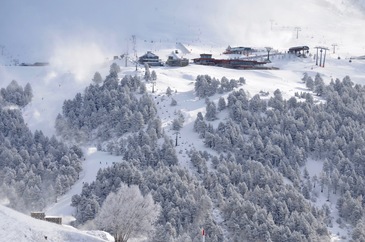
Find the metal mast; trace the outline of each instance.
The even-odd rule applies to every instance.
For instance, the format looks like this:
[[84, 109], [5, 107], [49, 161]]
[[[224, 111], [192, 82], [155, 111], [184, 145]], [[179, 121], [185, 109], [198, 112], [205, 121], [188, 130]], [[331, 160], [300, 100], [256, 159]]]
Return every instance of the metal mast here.
[[138, 59], [136, 47], [136, 37], [137, 36], [133, 35], [132, 36], [133, 49], [135, 58], [136, 70], [137, 72], [138, 66]]
[[293, 28], [296, 30], [296, 39], [298, 39], [298, 35], [300, 30], [301, 32], [301, 27], [297, 27]]

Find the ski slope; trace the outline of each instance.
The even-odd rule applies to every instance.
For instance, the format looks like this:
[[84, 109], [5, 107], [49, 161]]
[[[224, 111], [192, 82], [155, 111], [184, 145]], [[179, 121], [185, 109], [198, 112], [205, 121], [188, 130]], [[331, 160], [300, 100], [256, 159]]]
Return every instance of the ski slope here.
[[[144, 2], [140, 0], [129, 2], [128, 11], [119, 11], [125, 8], [125, 1], [102, 6], [94, 0], [88, 2], [91, 11], [82, 15], [86, 1], [73, 2], [69, 0], [63, 3], [45, 4], [41, 1], [17, 1], [2, 4], [0, 11], [0, 28], [4, 31], [0, 38], [0, 87], [6, 87], [13, 79], [23, 86], [28, 82], [32, 85], [34, 97], [31, 103], [22, 110], [25, 121], [32, 131], [41, 130], [47, 136], [55, 135], [54, 120], [62, 110], [63, 100], [72, 98], [90, 84], [94, 73], [98, 71], [104, 76], [108, 74], [112, 56], [128, 52], [132, 56], [134, 46], [130, 39], [131, 35], [137, 35], [136, 53], [139, 57], [149, 49], [159, 55], [162, 60], [166, 60], [168, 54], [176, 48], [181, 49], [187, 58], [196, 58], [201, 53], [212, 53], [215, 58], [223, 58], [222, 53], [227, 46], [272, 47], [284, 54], [291, 46], [309, 45], [312, 56], [304, 59], [281, 55], [272, 58], [272, 64], [280, 70], [235, 70], [218, 67], [190, 65], [182, 68], [170, 67], [156, 67], [157, 79], [154, 93], [158, 111], [166, 133], [174, 140], [178, 138], [177, 152], [180, 166], [193, 170], [186, 152], [194, 147], [199, 150], [206, 149], [192, 129], [197, 113], [205, 111], [205, 100], [199, 100], [193, 92], [196, 76], [206, 74], [219, 79], [224, 76], [230, 79], [246, 78], [246, 85], [240, 86], [252, 96], [262, 91], [272, 93], [279, 88], [286, 99], [298, 92], [308, 91], [301, 79], [305, 71], [312, 76], [319, 72], [326, 83], [348, 75], [354, 83], [365, 85], [365, 61], [356, 59], [349, 62], [350, 58], [365, 55], [365, 34], [361, 30], [365, 23], [364, 12], [364, 1], [346, 0], [311, 0], [307, 1], [291, 0], [270, 1], [266, 0], [251, 1], [229, 0], [223, 6], [220, 0], [185, 1], [180, 3], [162, 0], [154, 2], [153, 8], [145, 8]], [[68, 192], [45, 210], [48, 215], [62, 216], [66, 224], [73, 220], [74, 209], [70, 205], [72, 195], [80, 193], [84, 183], [93, 181], [99, 169], [121, 161], [121, 159], [96, 150], [92, 143], [83, 147], [86, 157], [80, 179]], [[100, 241], [96, 238], [82, 240], [75, 235], [63, 235], [64, 232], [53, 232], [53, 225], [40, 223], [42, 227], [33, 228], [33, 219], [21, 226], [14, 226], [21, 221], [29, 221], [27, 216], [15, 215], [9, 210], [1, 207], [0, 211], [7, 219], [1, 219], [0, 236], [8, 241], [41, 241], [43, 234], [49, 234], [63, 241]], [[325, 46], [329, 48], [325, 68], [317, 67], [313, 58], [315, 46]], [[52, 65], [43, 67], [31, 67], [9, 66], [16, 57], [20, 62], [35, 61], [49, 61]], [[185, 116], [184, 126], [178, 134], [171, 129], [171, 124], [179, 110]], [[124, 61], [117, 61], [122, 69], [120, 77], [126, 74], [144, 75], [141, 67], [136, 73], [133, 66], [124, 67]], [[334, 241], [341, 241], [337, 233], [345, 236], [350, 230], [335, 227], [330, 229]], [[321, 162], [308, 161], [307, 168], [311, 175], [322, 168]], [[336, 198], [332, 197], [329, 203], [333, 217], [337, 218]], [[326, 203], [326, 195], [320, 196], [315, 203], [319, 207]], [[168, 86], [175, 91], [170, 98], [165, 94]], [[216, 124], [226, 118], [224, 112], [219, 114]], [[171, 97], [177, 101], [177, 106], [171, 107]], [[136, 12], [145, 18], [134, 20]], [[216, 102], [220, 96], [216, 95], [209, 99]], [[300, 27], [297, 39], [295, 27]], [[148, 91], [152, 90], [152, 84], [147, 84]], [[6, 231], [14, 231], [7, 238]], [[336, 43], [336, 51], [331, 49]], [[106, 11], [109, 18], [104, 17]]]
[[[186, 152], [194, 147], [198, 150], [207, 150], [203, 143], [193, 131], [193, 124], [198, 112], [205, 113], [205, 100], [194, 96], [194, 82], [197, 75], [207, 74], [219, 79], [224, 76], [230, 79], [238, 79], [243, 76], [246, 80], [246, 84], [241, 87], [251, 96], [263, 91], [272, 95], [276, 89], [280, 89], [285, 98], [290, 98], [297, 92], [308, 91], [301, 79], [305, 71], [313, 77], [317, 72], [322, 74], [324, 80], [327, 84], [334, 78], [342, 78], [346, 75], [350, 76], [355, 83], [364, 84], [365, 76], [364, 68], [365, 60], [354, 60], [350, 62], [345, 59], [338, 60], [336, 56], [329, 55], [325, 69], [317, 66], [312, 58], [303, 59], [290, 56], [272, 57], [273, 65], [280, 68], [280, 70], [241, 70], [227, 69], [219, 67], [192, 65], [183, 68], [169, 67], [159, 67], [153, 68], [157, 74], [157, 80], [154, 93], [152, 93], [152, 83], [147, 84], [147, 89], [151, 95], [155, 95], [155, 99], [159, 116], [166, 134], [174, 140], [176, 139], [176, 132], [171, 129], [172, 120], [178, 117], [178, 111], [182, 113], [185, 119], [184, 126], [177, 135], [178, 141], [176, 148], [179, 159], [179, 164], [193, 172], [193, 168]], [[72, 98], [77, 92], [81, 92], [91, 81], [80, 82], [70, 72], [65, 76], [69, 78], [63, 79], [63, 75], [56, 74], [52, 66], [35, 68], [21, 67], [0, 67], [0, 76], [14, 78], [23, 85], [30, 80], [35, 98], [23, 112], [29, 126], [33, 130], [43, 130], [48, 135], [55, 135], [54, 125], [48, 120], [54, 120], [62, 105], [64, 98]], [[62, 216], [65, 224], [69, 224], [73, 220], [74, 208], [70, 206], [72, 196], [80, 193], [84, 183], [91, 182], [95, 179], [98, 170], [121, 161], [121, 157], [112, 156], [106, 153], [97, 151], [93, 144], [84, 146], [85, 159], [80, 179], [64, 196], [60, 197], [56, 203], [48, 207], [45, 211], [47, 215]], [[125, 74], [133, 74], [143, 75], [142, 67], [136, 72], [134, 67], [124, 67], [120, 60], [121, 69], [120, 78]], [[320, 170], [321, 163], [308, 162], [308, 170]], [[347, 231], [336, 227], [332, 231], [334, 238], [337, 232], [346, 235]], [[107, 65], [101, 65], [100, 69], [94, 70], [105, 74], [109, 71]], [[227, 117], [223, 111], [213, 125], [216, 125]], [[323, 198], [319, 197], [317, 201], [319, 208], [327, 201], [324, 194]], [[338, 216], [335, 206], [336, 200], [332, 199], [330, 206], [332, 207], [334, 216]], [[169, 87], [173, 90], [172, 96], [168, 97], [165, 90]], [[217, 102], [221, 95], [210, 96], [210, 100]], [[177, 106], [170, 106], [173, 97], [177, 102]], [[68, 91], [61, 91], [62, 87]]]

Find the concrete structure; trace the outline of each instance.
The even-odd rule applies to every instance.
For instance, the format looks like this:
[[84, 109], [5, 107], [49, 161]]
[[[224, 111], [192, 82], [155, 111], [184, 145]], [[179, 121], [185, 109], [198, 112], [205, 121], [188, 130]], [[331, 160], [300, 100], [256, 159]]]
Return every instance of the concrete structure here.
[[46, 221], [54, 223], [61, 225], [62, 225], [62, 217], [50, 216], [46, 216], [45, 218], [45, 222]]
[[222, 54], [232, 54], [247, 55], [247, 56], [251, 54], [255, 51], [253, 48], [249, 47], [234, 47], [228, 46], [224, 53]]
[[162, 63], [158, 56], [153, 53], [150, 51], [149, 50], [146, 54], [140, 57], [139, 58], [139, 62], [140, 64], [144, 64], [146, 63], [150, 66], [162, 66]]
[[43, 212], [31, 212], [31, 214], [30, 214], [32, 218], [41, 219], [39, 220], [44, 220], [45, 218], [45, 213]]
[[167, 60], [166, 63], [167, 65], [172, 66], [178, 66], [182, 67], [183, 66], [187, 66], [189, 64], [189, 60], [187, 58], [183, 58], [179, 53], [177, 50], [175, 50], [169, 55]]
[[262, 66], [268, 63], [264, 61], [262, 62], [254, 60], [238, 59], [240, 58], [230, 59], [218, 59], [212, 58], [212, 54], [201, 54], [200, 56], [202, 57], [193, 59], [193, 60], [195, 64], [206, 65], [220, 66], [221, 67], [239, 69], [276, 69], [272, 67], [268, 67]]
[[31, 212], [31, 217], [36, 219], [43, 220], [54, 223], [59, 224], [61, 225], [62, 223], [62, 217], [52, 216], [46, 216], [44, 212]]
[[297, 55], [299, 57], [307, 57], [307, 55], [309, 52], [309, 47], [307, 46], [295, 46], [297, 47], [293, 47], [289, 48], [289, 49], [288, 53]]

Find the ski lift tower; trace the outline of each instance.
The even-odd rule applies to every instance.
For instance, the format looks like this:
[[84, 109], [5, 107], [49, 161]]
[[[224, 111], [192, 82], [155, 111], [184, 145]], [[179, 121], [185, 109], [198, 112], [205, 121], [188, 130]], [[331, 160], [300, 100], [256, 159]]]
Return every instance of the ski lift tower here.
[[299, 31], [301, 31], [301, 27], [295, 27], [294, 29], [296, 32], [296, 39], [298, 39], [299, 35]]
[[[323, 67], [325, 66], [326, 53], [328, 49], [329, 51], [329, 48], [320, 46], [318, 46], [314, 48], [317, 49], [316, 60], [316, 65], [320, 65], [318, 66]], [[318, 59], [319, 57], [319, 61], [318, 63]]]
[[127, 44], [126, 48], [126, 52], [123, 54], [121, 56], [122, 59], [125, 58], [125, 67], [129, 66], [128, 65], [129, 50], [129, 42], [127, 38], [126, 44]]
[[132, 35], [133, 50], [134, 52], [135, 60], [136, 68], [136, 72], [138, 69], [138, 58], [136, 48], [136, 36], [134, 35]]
[[265, 47], [266, 50], [268, 54], [267, 55], [267, 61], [270, 62], [271, 62], [270, 59], [270, 51], [274, 48], [270, 47]]

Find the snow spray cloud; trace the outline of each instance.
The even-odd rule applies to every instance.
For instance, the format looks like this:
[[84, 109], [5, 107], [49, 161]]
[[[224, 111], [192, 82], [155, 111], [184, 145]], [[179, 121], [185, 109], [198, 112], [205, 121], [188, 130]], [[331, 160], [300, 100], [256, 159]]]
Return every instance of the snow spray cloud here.
[[107, 59], [111, 59], [112, 54], [107, 54], [112, 51], [107, 51], [105, 47], [101, 45], [96, 42], [90, 41], [85, 41], [78, 39], [71, 40], [65, 41], [64, 40], [55, 42], [51, 56], [49, 60], [51, 65], [55, 70], [56, 72], [63, 73], [69, 73], [73, 74], [77, 82], [88, 82], [91, 80], [93, 73], [101, 68], [105, 64]]

